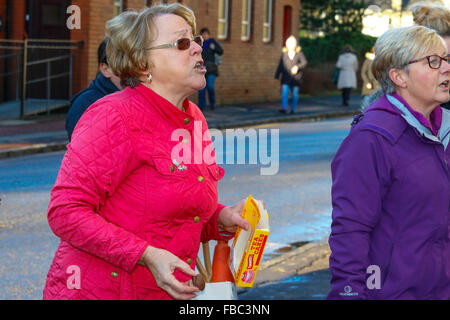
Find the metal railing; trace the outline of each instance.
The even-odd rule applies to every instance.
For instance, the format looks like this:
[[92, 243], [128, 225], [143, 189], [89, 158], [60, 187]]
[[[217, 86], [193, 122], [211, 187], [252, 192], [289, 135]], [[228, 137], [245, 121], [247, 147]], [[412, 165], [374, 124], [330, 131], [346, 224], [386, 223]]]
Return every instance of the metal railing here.
[[[28, 57], [29, 49], [66, 50], [73, 50], [83, 47], [84, 41], [79, 41], [44, 39], [28, 39], [22, 40], [0, 39], [0, 49], [18, 50], [22, 53], [11, 53], [0, 56], [0, 60], [16, 56], [17, 58], [16, 64], [18, 69], [0, 73], [0, 77], [4, 77], [16, 74], [16, 99], [18, 100], [20, 84], [20, 77], [21, 79], [20, 114], [21, 119], [25, 114], [27, 95], [27, 86], [36, 83], [46, 81], [46, 97], [49, 101], [51, 97], [51, 80], [63, 77], [68, 77], [68, 97], [70, 97], [72, 92], [72, 64], [73, 56], [72, 52], [54, 57], [31, 61], [28, 61]], [[36, 79], [28, 79], [28, 67], [40, 64], [45, 64], [45, 75]], [[60, 61], [68, 58], [68, 71], [56, 74], [52, 74], [52, 68], [51, 64], [56, 61]], [[22, 61], [18, 60], [22, 57]]]

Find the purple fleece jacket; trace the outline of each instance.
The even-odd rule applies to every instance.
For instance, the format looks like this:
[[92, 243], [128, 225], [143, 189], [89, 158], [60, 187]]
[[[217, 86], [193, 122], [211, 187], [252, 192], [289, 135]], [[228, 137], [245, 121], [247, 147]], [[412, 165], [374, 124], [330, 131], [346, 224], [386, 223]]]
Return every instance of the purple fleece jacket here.
[[[450, 299], [450, 248], [449, 244], [450, 200], [450, 148], [439, 141], [430, 140], [404, 118], [400, 110], [389, 101], [385, 95], [376, 101], [361, 115], [356, 117], [349, 135], [343, 142], [332, 162], [332, 203], [333, 207], [331, 233], [329, 242], [332, 253], [330, 257], [331, 289], [327, 299]], [[449, 131], [448, 116], [442, 124], [435, 123], [434, 127]]]

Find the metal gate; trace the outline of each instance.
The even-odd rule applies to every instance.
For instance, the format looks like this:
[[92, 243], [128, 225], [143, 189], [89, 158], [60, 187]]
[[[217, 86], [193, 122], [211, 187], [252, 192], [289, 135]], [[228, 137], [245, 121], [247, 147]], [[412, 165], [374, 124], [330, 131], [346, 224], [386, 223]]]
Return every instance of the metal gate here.
[[83, 42], [79, 41], [44, 39], [34, 39], [16, 40], [0, 39], [0, 118], [21, 118], [25, 116], [44, 112], [63, 107], [68, 105], [72, 94], [72, 71], [73, 51], [83, 46]]

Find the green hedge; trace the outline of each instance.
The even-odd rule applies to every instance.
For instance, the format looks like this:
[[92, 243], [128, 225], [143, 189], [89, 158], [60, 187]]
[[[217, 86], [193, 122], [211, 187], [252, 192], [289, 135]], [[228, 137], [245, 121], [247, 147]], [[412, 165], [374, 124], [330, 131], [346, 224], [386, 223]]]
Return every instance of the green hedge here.
[[348, 44], [352, 46], [357, 54], [360, 60], [364, 58], [366, 52], [370, 51], [374, 44], [377, 38], [362, 34], [363, 33], [347, 33], [345, 34], [334, 34], [323, 37], [311, 38], [300, 38], [299, 43], [311, 67], [312, 67], [325, 61], [332, 62], [336, 61], [343, 46]]

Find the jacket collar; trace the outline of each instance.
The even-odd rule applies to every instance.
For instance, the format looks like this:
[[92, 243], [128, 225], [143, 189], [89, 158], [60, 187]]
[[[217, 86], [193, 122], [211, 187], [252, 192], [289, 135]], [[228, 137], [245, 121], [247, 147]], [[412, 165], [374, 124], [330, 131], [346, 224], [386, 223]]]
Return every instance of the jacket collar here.
[[429, 127], [424, 125], [417, 116], [413, 114], [403, 99], [399, 99], [399, 95], [391, 95], [387, 94], [386, 97], [390, 104], [396, 108], [397, 108], [400, 114], [406, 122], [417, 130], [419, 134], [428, 139], [443, 144], [446, 150], [449, 140], [450, 136], [449, 132], [450, 130], [449, 116], [447, 112], [443, 112], [440, 106], [437, 106], [433, 112], [435, 112], [434, 118], [435, 118], [437, 123], [435, 125], [436, 127], [440, 127], [436, 136]]
[[101, 72], [98, 72], [96, 79], [93, 80], [90, 85], [90, 88], [94, 88], [94, 87], [103, 94], [106, 95], [113, 93], [120, 90], [112, 83], [111, 79], [106, 78]]
[[450, 139], [450, 110], [444, 109], [442, 109], [442, 123], [441, 127], [439, 131], [439, 136], [446, 150], [448, 146]]
[[195, 110], [191, 102], [186, 98], [183, 102], [183, 107], [185, 111], [180, 110], [166, 99], [161, 96], [154, 91], [141, 84], [134, 88], [142, 95], [146, 98], [152, 108], [159, 113], [162, 118], [167, 120], [177, 127], [180, 127], [190, 129], [193, 125], [196, 119]]

